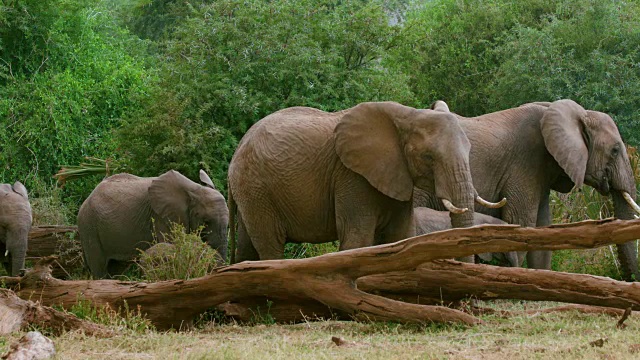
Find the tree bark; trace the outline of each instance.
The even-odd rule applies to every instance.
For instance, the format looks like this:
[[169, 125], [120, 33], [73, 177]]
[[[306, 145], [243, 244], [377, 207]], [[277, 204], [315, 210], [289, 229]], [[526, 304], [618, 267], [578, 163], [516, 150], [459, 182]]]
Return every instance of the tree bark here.
[[87, 335], [96, 336], [112, 336], [113, 332], [102, 326], [94, 323], [79, 319], [75, 315], [59, 311], [50, 307], [42, 306], [34, 302], [21, 299], [9, 289], [0, 289], [0, 324], [0, 335], [5, 335], [15, 331], [20, 331], [28, 328], [32, 325], [40, 326], [48, 329], [57, 335], [65, 331], [76, 330], [83, 330]]
[[[356, 286], [356, 280], [364, 276], [417, 269], [423, 263], [438, 259], [467, 256], [474, 253], [589, 248], [628, 241], [637, 237], [640, 232], [640, 220], [602, 220], [552, 226], [541, 228], [523, 228], [511, 225], [506, 226], [486, 225], [427, 234], [391, 244], [331, 253], [316, 258], [246, 262], [216, 269], [214, 274], [196, 279], [145, 283], [125, 282], [110, 280], [84, 281], [62, 281], [51, 278], [46, 271], [46, 266], [40, 266], [19, 280], [17, 292], [21, 298], [39, 299], [43, 304], [59, 304], [66, 307], [75, 303], [80, 295], [97, 304], [108, 304], [115, 309], [122, 307], [126, 301], [129, 308], [139, 307], [158, 328], [179, 327], [189, 324], [195, 316], [206, 309], [232, 300], [257, 297], [266, 297], [276, 300], [299, 299], [312, 300], [359, 318], [408, 322], [454, 322], [472, 325], [481, 322], [476, 318], [455, 309], [407, 303], [364, 292]], [[619, 302], [636, 304], [637, 298], [626, 294], [627, 289], [619, 291]]]
[[52, 265], [52, 275], [57, 278], [67, 278], [71, 272], [83, 266], [81, 249], [78, 243], [72, 239], [77, 239], [77, 226], [50, 225], [42, 226], [32, 227], [28, 237], [28, 247], [26, 257], [27, 260], [37, 261], [40, 258], [53, 255], [58, 255], [57, 262]]

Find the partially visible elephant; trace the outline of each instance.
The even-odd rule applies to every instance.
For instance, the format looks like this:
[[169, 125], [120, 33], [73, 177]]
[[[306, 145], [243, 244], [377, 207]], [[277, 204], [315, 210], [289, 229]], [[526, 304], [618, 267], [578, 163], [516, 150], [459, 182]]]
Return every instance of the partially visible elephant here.
[[453, 227], [465, 227], [473, 225], [473, 207], [477, 195], [472, 183], [468, 163], [469, 144], [455, 116], [447, 112], [416, 109], [392, 102], [371, 102], [360, 104], [350, 109], [332, 113], [306, 107], [288, 108], [269, 115], [253, 125], [241, 140], [229, 166], [229, 203], [237, 203], [238, 217], [238, 261], [282, 258], [286, 242], [320, 243], [339, 240], [341, 250], [397, 241], [415, 235], [412, 200], [414, 185], [431, 194], [452, 212], [451, 221]]
[[17, 276], [25, 265], [25, 260], [28, 244], [28, 235], [32, 225], [32, 215], [30, 203], [29, 203], [27, 190], [21, 182], [17, 181], [12, 185], [8, 184], [0, 184], [0, 261], [11, 276]]
[[[418, 207], [414, 209], [414, 215], [416, 227], [416, 235], [421, 235], [433, 232], [451, 229], [450, 215], [448, 211], [440, 211], [424, 207]], [[500, 265], [505, 264], [512, 267], [520, 267], [524, 258], [524, 253], [514, 251], [505, 253], [485, 253], [477, 254], [481, 259], [488, 262], [495, 259]], [[474, 225], [490, 224], [503, 225], [507, 223], [497, 218], [477, 212], [474, 215]]]
[[204, 171], [200, 170], [200, 179], [205, 185], [199, 185], [178, 172], [171, 170], [158, 177], [144, 178], [124, 173], [111, 176], [100, 183], [83, 203], [78, 214], [78, 229], [86, 264], [95, 277], [102, 278], [119, 274], [125, 269], [128, 262], [138, 255], [138, 250], [145, 250], [154, 242], [154, 235], [159, 242], [164, 240], [163, 234], [170, 232], [170, 222], [182, 224], [188, 233], [203, 226], [202, 238], [225, 259], [228, 221], [228, 210], [224, 197], [214, 186], [212, 181]]
[[[635, 210], [636, 185], [625, 146], [614, 122], [608, 114], [587, 110], [574, 101], [565, 99], [552, 102], [539, 102], [471, 118], [456, 115], [471, 144], [470, 165], [474, 184], [480, 195], [490, 200], [505, 197], [510, 200], [502, 209], [490, 209], [476, 208], [477, 211], [500, 218], [508, 223], [529, 227], [549, 225], [551, 221], [549, 202], [550, 189], [567, 193], [574, 187], [580, 187], [583, 183], [593, 187], [602, 194], [612, 196], [617, 219], [633, 219]], [[634, 241], [618, 246], [618, 253], [625, 280], [639, 279], [637, 256]], [[551, 251], [534, 251], [527, 254], [528, 267], [549, 270], [551, 263]], [[414, 204], [443, 210], [438, 200], [428, 193], [416, 188]]]

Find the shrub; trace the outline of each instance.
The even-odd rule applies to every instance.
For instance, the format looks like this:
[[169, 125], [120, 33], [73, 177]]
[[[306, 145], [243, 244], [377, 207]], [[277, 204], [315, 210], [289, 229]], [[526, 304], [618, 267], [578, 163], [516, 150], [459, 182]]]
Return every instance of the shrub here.
[[[201, 229], [196, 230], [191, 233], [186, 233], [184, 226], [177, 224], [172, 224], [169, 234], [165, 234], [165, 240], [173, 246], [162, 251], [141, 251], [139, 259], [136, 261], [141, 271], [143, 280], [152, 282], [175, 279], [188, 279], [200, 277], [210, 274], [221, 262], [222, 260], [219, 254], [204, 242], [200, 238]], [[152, 246], [157, 245], [157, 240]]]

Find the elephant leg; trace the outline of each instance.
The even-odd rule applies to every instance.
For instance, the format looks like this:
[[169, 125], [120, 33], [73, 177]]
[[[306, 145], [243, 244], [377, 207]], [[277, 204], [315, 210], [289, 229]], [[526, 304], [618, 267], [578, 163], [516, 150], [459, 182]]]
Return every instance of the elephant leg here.
[[360, 217], [357, 222], [340, 219], [337, 222], [337, 227], [340, 243], [339, 251], [365, 247], [375, 245], [375, 231], [376, 217]]
[[[108, 277], [107, 264], [108, 266], [107, 259], [104, 255], [97, 234], [93, 231], [84, 230], [86, 231], [80, 233], [81, 242], [83, 250], [83, 256], [86, 268], [88, 268], [95, 279], [100, 279]], [[93, 234], [86, 234], [90, 232]]]
[[382, 235], [381, 240], [376, 243], [383, 243], [383, 244], [396, 242], [416, 235], [416, 229], [415, 220], [412, 215], [414, 213], [410, 205], [394, 212], [389, 223], [385, 228]]
[[237, 246], [236, 263], [244, 261], [248, 261], [259, 260], [260, 258], [246, 230], [244, 223], [240, 214], [238, 212], [238, 235]]
[[258, 255], [260, 260], [284, 259], [284, 250], [286, 238], [286, 232], [278, 217], [273, 209], [266, 209], [262, 208], [260, 212], [243, 214], [243, 220], [245, 232]]
[[[527, 263], [529, 268], [538, 269], [544, 269], [551, 270], [552, 251], [531, 251], [527, 253]], [[549, 203], [549, 192], [547, 191], [542, 198], [539, 205], [536, 222], [536, 226], [546, 226], [551, 224], [551, 217]]]
[[127, 269], [131, 266], [131, 262], [129, 261], [120, 261], [111, 259], [107, 261], [106, 270], [108, 274], [109, 277], [113, 277], [119, 275], [121, 275], [126, 272]]

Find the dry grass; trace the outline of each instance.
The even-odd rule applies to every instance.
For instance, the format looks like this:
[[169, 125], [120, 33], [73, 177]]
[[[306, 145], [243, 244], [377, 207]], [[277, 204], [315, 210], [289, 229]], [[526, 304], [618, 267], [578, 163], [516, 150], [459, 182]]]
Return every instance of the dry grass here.
[[[386, 323], [363, 323], [330, 321], [305, 323], [294, 325], [261, 325], [249, 326], [212, 324], [197, 331], [182, 333], [125, 330], [114, 338], [104, 339], [89, 337], [76, 333], [68, 333], [54, 339], [58, 353], [57, 359], [285, 359], [507, 359], [632, 359], [640, 357], [640, 340], [637, 336], [640, 326], [640, 322], [632, 316], [626, 323], [628, 327], [622, 330], [616, 328], [617, 319], [606, 316], [587, 315], [572, 312], [551, 314], [521, 315], [506, 319], [495, 316], [484, 316], [485, 325], [470, 328], [436, 325], [405, 325]], [[501, 301], [490, 305], [510, 310], [522, 309], [522, 302]], [[9, 343], [16, 340], [21, 334], [16, 333], [0, 342], [0, 352], [5, 352]], [[330, 340], [334, 336], [344, 339], [348, 345], [338, 347]], [[547, 307], [553, 304], [527, 303], [527, 309]], [[602, 347], [593, 347], [590, 343], [600, 339], [605, 339]]]

